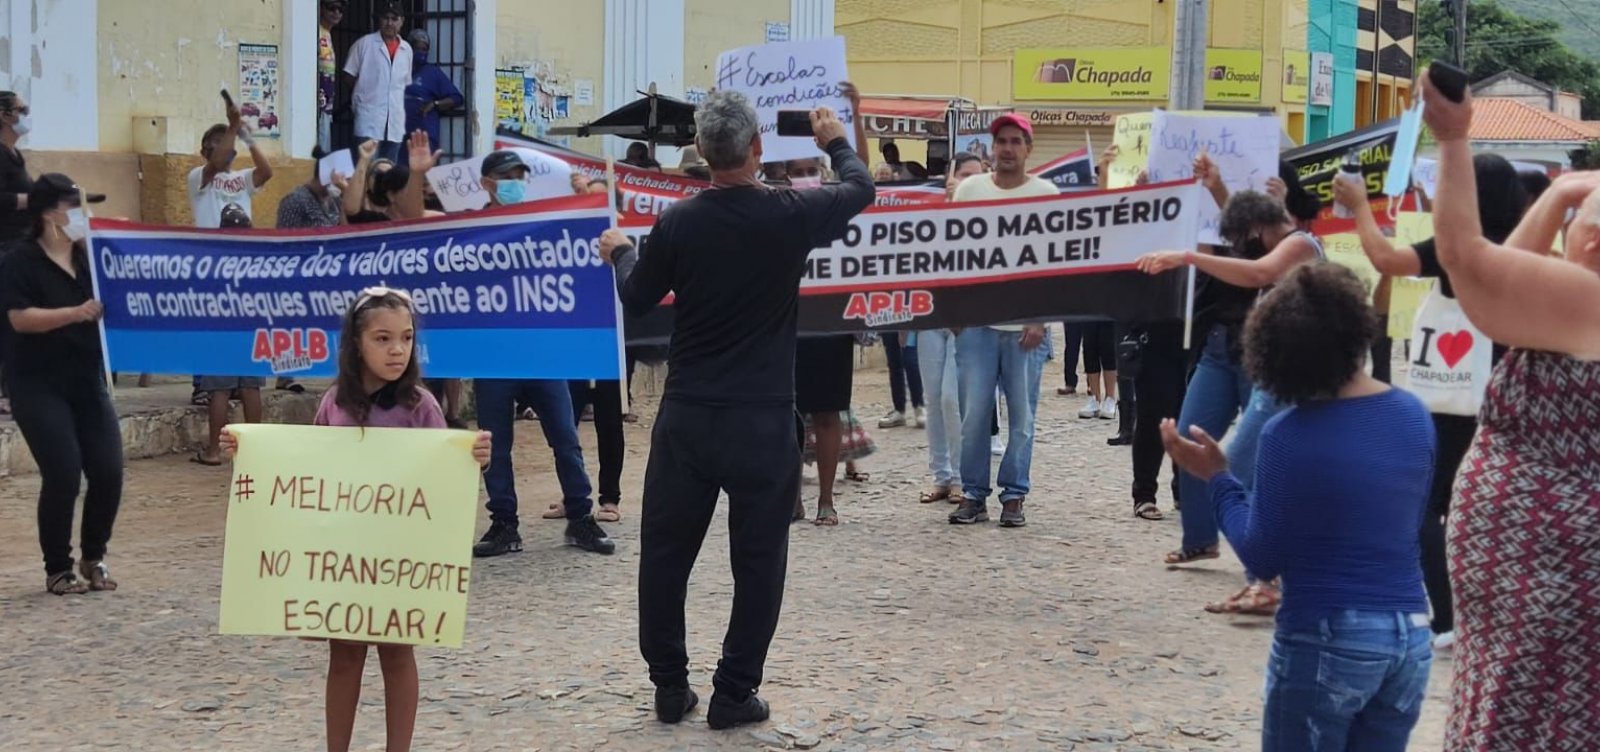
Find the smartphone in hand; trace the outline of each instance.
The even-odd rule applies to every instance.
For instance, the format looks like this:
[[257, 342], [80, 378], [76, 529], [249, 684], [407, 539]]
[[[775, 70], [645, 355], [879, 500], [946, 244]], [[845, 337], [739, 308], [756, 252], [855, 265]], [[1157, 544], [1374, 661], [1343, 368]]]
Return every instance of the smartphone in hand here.
[[1464, 70], [1453, 65], [1439, 61], [1433, 61], [1430, 66], [1428, 72], [1431, 83], [1440, 93], [1453, 102], [1458, 103], [1463, 101], [1465, 92], [1469, 82], [1469, 74]]
[[778, 136], [787, 136], [813, 137], [814, 133], [809, 111], [803, 110], [780, 110], [777, 114], [776, 129]]

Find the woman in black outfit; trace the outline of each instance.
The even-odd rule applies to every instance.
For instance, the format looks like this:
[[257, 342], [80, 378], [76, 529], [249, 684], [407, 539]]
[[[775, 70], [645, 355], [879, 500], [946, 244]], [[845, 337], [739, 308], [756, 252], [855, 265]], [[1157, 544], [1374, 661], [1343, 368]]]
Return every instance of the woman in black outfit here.
[[[1437, 443], [1429, 506], [1420, 532], [1424, 582], [1432, 609], [1432, 628], [1438, 649], [1448, 648], [1453, 642], [1453, 606], [1447, 562], [1445, 524], [1457, 471], [1477, 431], [1476, 416], [1432, 413]], [[1449, 278], [1439, 261], [1432, 239], [1409, 246], [1396, 247], [1382, 233], [1361, 190], [1345, 187], [1335, 181], [1335, 200], [1353, 212], [1364, 251], [1380, 273], [1392, 276], [1417, 276], [1438, 279], [1439, 292], [1447, 297], [1454, 297]], [[1512, 164], [1498, 155], [1480, 154], [1474, 157], [1479, 213], [1484, 236], [1496, 243], [1504, 243], [1515, 229], [1528, 205], [1524, 183]], [[1492, 361], [1497, 364], [1508, 349], [1497, 344], [1492, 348]]]
[[[27, 200], [32, 181], [27, 172], [24, 158], [17, 145], [21, 137], [31, 130], [31, 113], [27, 102], [15, 92], [0, 91], [0, 260], [6, 256], [11, 245], [25, 236], [31, 224], [27, 211]], [[0, 414], [9, 413], [9, 388], [5, 383], [4, 374], [11, 346], [12, 333], [9, 325], [0, 316]]]
[[[0, 303], [16, 335], [8, 376], [15, 396], [14, 418], [39, 467], [42, 480], [38, 509], [38, 524], [49, 592], [60, 595], [117, 589], [103, 561], [121, 498], [123, 457], [119, 423], [106, 386], [98, 328], [103, 309], [94, 296], [84, 239], [88, 225], [79, 209], [83, 194], [67, 175], [45, 174], [31, 188], [26, 204], [33, 221], [28, 237], [16, 244], [0, 269]], [[70, 533], [81, 478], [87, 479], [80, 543], [82, 558], [74, 572]], [[89, 195], [87, 201], [102, 201], [104, 196]]]

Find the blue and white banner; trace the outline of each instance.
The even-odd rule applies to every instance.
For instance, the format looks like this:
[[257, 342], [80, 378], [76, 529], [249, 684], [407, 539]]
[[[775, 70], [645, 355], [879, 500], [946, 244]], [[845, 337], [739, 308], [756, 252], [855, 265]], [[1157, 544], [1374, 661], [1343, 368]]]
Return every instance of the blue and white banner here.
[[304, 231], [175, 229], [104, 220], [92, 221], [90, 243], [97, 293], [106, 310], [102, 328], [112, 371], [233, 376], [331, 376], [336, 372], [341, 318], [362, 289], [378, 285], [408, 292], [418, 316], [418, 356], [425, 377], [615, 379], [621, 374], [614, 275], [597, 254], [598, 237], [612, 222], [604, 194], [537, 202], [462, 216]]

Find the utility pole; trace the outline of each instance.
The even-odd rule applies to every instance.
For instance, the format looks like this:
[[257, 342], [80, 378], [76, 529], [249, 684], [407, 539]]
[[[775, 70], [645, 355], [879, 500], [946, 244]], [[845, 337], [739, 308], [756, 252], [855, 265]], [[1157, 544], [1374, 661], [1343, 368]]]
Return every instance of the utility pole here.
[[1460, 68], [1466, 69], [1465, 55], [1466, 29], [1468, 0], [1453, 0], [1453, 35], [1451, 50], [1453, 64]]
[[1205, 106], [1204, 88], [1206, 77], [1205, 53], [1207, 45], [1209, 14], [1209, 0], [1177, 0], [1173, 48], [1171, 86], [1169, 101], [1169, 110], [1202, 110]]

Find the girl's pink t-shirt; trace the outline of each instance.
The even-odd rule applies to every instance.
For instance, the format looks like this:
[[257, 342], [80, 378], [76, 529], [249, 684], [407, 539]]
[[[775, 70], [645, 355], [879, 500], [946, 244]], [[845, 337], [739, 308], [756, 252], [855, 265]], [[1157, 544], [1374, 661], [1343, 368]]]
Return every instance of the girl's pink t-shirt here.
[[[402, 405], [386, 408], [372, 405], [365, 427], [382, 428], [448, 428], [442, 409], [432, 394], [427, 389], [417, 388], [418, 403], [410, 409]], [[337, 405], [335, 401], [337, 387], [332, 387], [324, 394], [312, 424], [322, 426], [357, 427], [361, 425], [355, 418]]]

